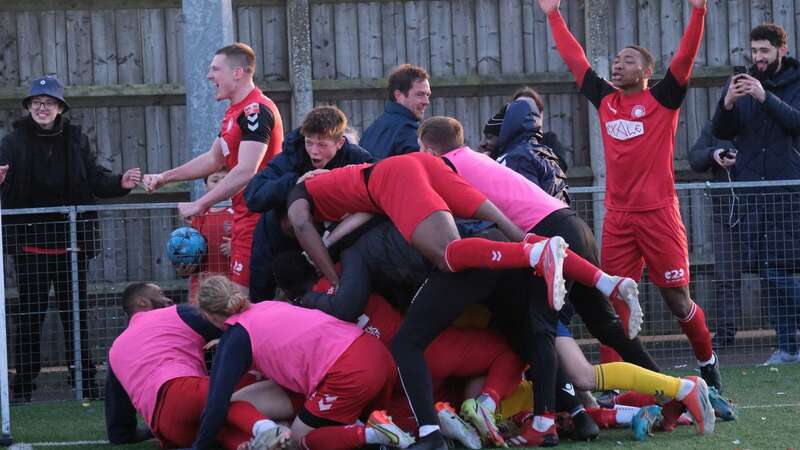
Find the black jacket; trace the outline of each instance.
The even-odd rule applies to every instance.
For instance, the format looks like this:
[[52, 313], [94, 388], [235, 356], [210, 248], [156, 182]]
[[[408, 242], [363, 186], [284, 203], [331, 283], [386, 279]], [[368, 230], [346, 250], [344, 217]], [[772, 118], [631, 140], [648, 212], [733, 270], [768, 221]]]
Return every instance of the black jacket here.
[[542, 119], [540, 111], [532, 99], [523, 97], [509, 104], [501, 127], [498, 142], [498, 152], [491, 156], [502, 164], [521, 174], [540, 187], [549, 194], [569, 204], [568, 187], [565, 174], [560, 166], [558, 156], [548, 147], [539, 143], [542, 138]]
[[[719, 139], [713, 136], [711, 123], [708, 123], [702, 130], [700, 136], [690, 149], [688, 157], [690, 166], [693, 171], [703, 173], [711, 169], [712, 181], [717, 182], [728, 182], [728, 172], [713, 159], [713, 153], [719, 148], [728, 149], [735, 148], [731, 141]], [[731, 181], [736, 180], [736, 165], [729, 168]]]
[[[713, 119], [713, 131], [716, 138], [733, 140], [737, 151], [734, 181], [754, 181], [800, 179], [800, 61], [787, 57], [782, 60], [783, 70], [761, 83], [766, 92], [766, 99], [763, 104], [748, 95], [738, 99], [730, 112], [724, 108], [724, 90]], [[741, 227], [749, 252], [748, 261], [758, 262], [758, 269], [769, 268], [781, 268], [796, 272], [800, 258], [800, 190], [795, 187], [772, 187], [768, 188], [736, 189], [740, 199], [737, 213], [741, 216]]]
[[385, 110], [364, 132], [360, 144], [377, 159], [382, 159], [392, 156], [414, 152], [419, 150], [417, 135], [420, 121], [407, 108], [393, 101], [386, 101]]
[[725, 89], [717, 107], [713, 120], [713, 132], [718, 139], [733, 140], [738, 151], [736, 162], [737, 181], [748, 181], [800, 179], [800, 63], [796, 59], [785, 57], [783, 61], [784, 68], [776, 75], [762, 82], [767, 95], [763, 105], [749, 95], [736, 100], [733, 110], [728, 111], [723, 108]]
[[[98, 163], [96, 155], [92, 150], [87, 136], [83, 133], [79, 125], [70, 124], [68, 119], [58, 116], [56, 127], [61, 126], [65, 144], [65, 182], [63, 187], [66, 198], [65, 205], [94, 205], [97, 198], [110, 198], [124, 196], [131, 191], [121, 187], [121, 175], [115, 174]], [[38, 168], [32, 149], [44, 144], [44, 139], [39, 135], [41, 128], [28, 116], [13, 123], [13, 131], [4, 137], [0, 145], [0, 165], [10, 164], [10, 168], [2, 187], [2, 209], [41, 207], [36, 191], [32, 187], [33, 174]], [[66, 214], [48, 214], [44, 215], [27, 215], [7, 216], [4, 220], [4, 241], [8, 251], [16, 254], [23, 245], [42, 247], [62, 247], [69, 243], [69, 229]], [[97, 234], [99, 230], [96, 211], [79, 214], [78, 231], [79, 248], [91, 257], [99, 240]]]
[[[253, 302], [274, 298], [276, 287], [272, 265], [272, 259], [279, 252], [299, 249], [298, 243], [282, 234], [274, 209], [285, 209], [287, 197], [300, 175], [314, 169], [305, 149], [304, 138], [297, 129], [285, 136], [282, 152], [277, 156], [249, 182], [244, 192], [244, 197], [249, 209], [255, 212], [264, 212], [258, 222], [253, 234], [253, 244], [250, 263], [250, 295]], [[348, 165], [374, 161], [371, 155], [358, 145], [347, 142], [324, 168], [331, 169]]]

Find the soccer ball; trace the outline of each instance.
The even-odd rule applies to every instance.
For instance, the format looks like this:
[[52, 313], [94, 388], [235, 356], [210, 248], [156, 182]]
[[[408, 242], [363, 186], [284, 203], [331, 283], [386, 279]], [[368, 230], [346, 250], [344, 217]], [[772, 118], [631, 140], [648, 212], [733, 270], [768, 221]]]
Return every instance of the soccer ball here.
[[166, 244], [166, 254], [174, 266], [185, 265], [199, 265], [202, 261], [207, 252], [207, 246], [205, 238], [201, 235], [199, 231], [191, 227], [180, 227], [172, 232]]

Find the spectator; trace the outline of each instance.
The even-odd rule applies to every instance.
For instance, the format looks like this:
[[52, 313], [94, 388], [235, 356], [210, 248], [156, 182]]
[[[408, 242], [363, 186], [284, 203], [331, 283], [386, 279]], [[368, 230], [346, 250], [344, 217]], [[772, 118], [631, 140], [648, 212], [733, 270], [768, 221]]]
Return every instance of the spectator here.
[[367, 151], [352, 142], [344, 135], [347, 129], [347, 119], [343, 112], [333, 106], [322, 106], [313, 109], [305, 118], [301, 127], [287, 135], [281, 153], [251, 180], [243, 193], [249, 210], [256, 212], [264, 212], [254, 232], [250, 271], [251, 297], [254, 302], [275, 298], [276, 286], [272, 266], [273, 256], [283, 251], [300, 250], [299, 244], [284, 231], [287, 224], [281, 224], [279, 216], [285, 220], [285, 214], [279, 214], [275, 211], [285, 211], [287, 196], [302, 175], [319, 170], [327, 170], [352, 164], [375, 161]]
[[[768, 23], [751, 29], [750, 40], [753, 65], [748, 73], [734, 75], [718, 105], [713, 120], [713, 131], [716, 138], [732, 140], [739, 151], [735, 159], [736, 180], [744, 181], [800, 179], [800, 154], [798, 150], [798, 136], [800, 128], [800, 61], [787, 56], [787, 34], [779, 25]], [[800, 195], [795, 187], [771, 187], [748, 190], [742, 201], [742, 229], [751, 248], [751, 260], [758, 262], [769, 305], [770, 317], [777, 334], [778, 348], [765, 363], [774, 364], [799, 361], [797, 336], [800, 295], [800, 282], [794, 277], [798, 269], [800, 229]]]
[[[227, 275], [231, 250], [231, 235], [234, 213], [233, 207], [212, 207], [201, 214], [192, 217], [192, 227], [198, 230], [207, 242], [207, 255], [200, 266], [182, 267], [178, 269], [178, 273], [191, 273], [189, 292], [190, 303], [196, 305], [197, 290], [201, 281], [213, 275]], [[224, 168], [204, 178], [206, 191], [211, 191], [229, 172]]]
[[[543, 138], [542, 127], [542, 113], [544, 105], [540, 96], [533, 89], [527, 88], [516, 95], [512, 102], [502, 107], [500, 111], [488, 120], [484, 128], [484, 138], [479, 145], [480, 151], [488, 154], [502, 164], [521, 174], [551, 195], [569, 204], [568, 186], [565, 172], [566, 162], [555, 154], [551, 148], [541, 143]], [[553, 141], [563, 147], [553, 133], [549, 133], [554, 137]]]
[[388, 100], [385, 106], [385, 111], [365, 130], [360, 144], [377, 159], [382, 159], [392, 156], [418, 151], [417, 132], [419, 125], [430, 102], [431, 91], [427, 72], [420, 67], [408, 64], [403, 64], [394, 69], [389, 76], [388, 85]]
[[[714, 271], [716, 286], [714, 297], [717, 323], [716, 332], [712, 342], [715, 348], [733, 347], [741, 313], [741, 276], [745, 254], [742, 250], [745, 241], [742, 239], [739, 212], [739, 198], [731, 187], [730, 191], [714, 191], [712, 197], [713, 249], [715, 258]], [[712, 176], [711, 180], [715, 182], [733, 182], [736, 178], [736, 151], [732, 142], [714, 138], [710, 123], [703, 128], [701, 135], [690, 149], [689, 162], [692, 170], [702, 173], [711, 170]]]
[[[72, 281], [77, 281], [79, 293], [82, 386], [85, 398], [99, 398], [95, 376], [96, 372], [88, 343], [86, 312], [88, 308], [86, 275], [89, 261], [100, 251], [96, 212], [86, 212], [78, 215], [78, 257], [77, 280], [72, 278], [69, 225], [64, 214], [58, 213], [8, 217], [5, 229], [6, 252], [13, 256], [18, 278], [19, 310], [17, 317], [17, 333], [13, 345], [16, 361], [16, 374], [12, 384], [13, 402], [29, 402], [35, 386], [34, 381], [41, 370], [40, 351], [41, 327], [45, 317], [51, 283], [54, 288], [56, 303], [64, 330], [69, 366], [73, 365], [73, 351]], [[122, 175], [116, 175], [100, 165], [82, 128], [62, 115], [70, 109], [63, 96], [63, 86], [56, 77], [44, 77], [33, 80], [29, 94], [22, 102], [29, 114], [14, 123], [12, 132], [5, 137], [0, 145], [0, 180], [3, 209], [95, 204], [95, 197], [107, 198], [125, 196], [141, 179], [140, 168], [130, 169]]]

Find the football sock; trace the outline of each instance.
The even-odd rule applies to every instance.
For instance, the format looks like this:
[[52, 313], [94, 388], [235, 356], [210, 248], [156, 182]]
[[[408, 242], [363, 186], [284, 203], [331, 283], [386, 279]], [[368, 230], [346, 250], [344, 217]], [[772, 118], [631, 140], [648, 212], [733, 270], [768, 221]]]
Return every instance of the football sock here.
[[689, 340], [696, 357], [697, 361], [708, 361], [712, 359], [712, 349], [711, 336], [706, 324], [706, 321], [703, 309], [693, 301], [690, 312], [685, 318], [679, 319], [679, 324], [682, 329]]
[[658, 403], [655, 395], [642, 393], [634, 391], [628, 391], [615, 397], [615, 404], [630, 406], [641, 407]]
[[362, 447], [367, 444], [365, 429], [364, 425], [351, 425], [347, 426], [335, 426], [318, 428], [313, 430], [302, 439], [303, 448], [318, 450], [348, 450]]
[[618, 425], [627, 425], [631, 423], [633, 418], [640, 408], [623, 405], [615, 405], [614, 408], [616, 415], [616, 421]]
[[654, 372], [629, 363], [621, 362], [595, 365], [596, 386], [598, 390], [608, 390], [612, 389], [633, 390], [643, 393], [663, 396], [676, 397], [681, 387], [681, 379]]
[[448, 267], [454, 272], [475, 268], [498, 269], [525, 268], [530, 267], [530, 245], [520, 242], [498, 242], [480, 238], [466, 238], [450, 242], [445, 251], [445, 261]]

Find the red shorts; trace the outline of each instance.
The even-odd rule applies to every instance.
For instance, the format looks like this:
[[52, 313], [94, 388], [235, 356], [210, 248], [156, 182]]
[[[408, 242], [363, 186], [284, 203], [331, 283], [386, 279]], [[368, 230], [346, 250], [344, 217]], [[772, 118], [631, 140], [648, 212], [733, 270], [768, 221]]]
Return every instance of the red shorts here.
[[[209, 377], [181, 377], [170, 380], [161, 387], [158, 400], [153, 416], [153, 433], [161, 442], [163, 448], [181, 448], [190, 447], [195, 439], [200, 426], [201, 416], [206, 404], [209, 384]], [[216, 437], [226, 450], [234, 450], [242, 443], [250, 440], [252, 427], [256, 421], [265, 419], [250, 403], [241, 401], [230, 402], [225, 424]]]
[[233, 246], [231, 248], [230, 263], [228, 275], [230, 280], [244, 287], [249, 287], [251, 249], [249, 247]]
[[467, 183], [438, 157], [424, 153], [417, 152], [405, 155], [388, 158], [375, 164], [369, 177], [368, 190], [371, 197], [376, 204], [392, 221], [408, 242], [420, 222], [436, 211], [447, 211], [458, 217], [470, 219], [486, 199], [484, 195]]
[[638, 282], [641, 277], [644, 264], [648, 266], [650, 279], [659, 287], [681, 287], [689, 284], [690, 279], [687, 236], [681, 217], [677, 200], [674, 205], [650, 211], [637, 212], [607, 211], [605, 216], [602, 235], [601, 269], [610, 274], [632, 278]]
[[394, 361], [390, 353], [381, 342], [370, 335], [365, 334], [356, 339], [331, 367], [315, 390], [306, 400], [298, 417], [307, 425], [316, 428], [338, 424], [352, 424], [365, 413], [369, 414], [373, 409], [386, 409], [389, 403], [393, 386], [396, 378], [396, 371]]

